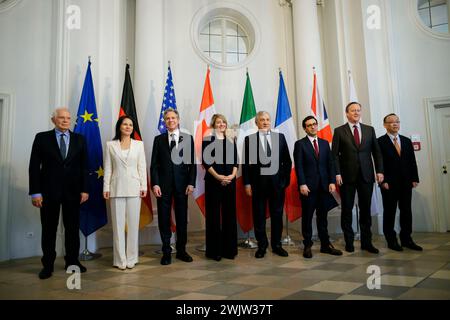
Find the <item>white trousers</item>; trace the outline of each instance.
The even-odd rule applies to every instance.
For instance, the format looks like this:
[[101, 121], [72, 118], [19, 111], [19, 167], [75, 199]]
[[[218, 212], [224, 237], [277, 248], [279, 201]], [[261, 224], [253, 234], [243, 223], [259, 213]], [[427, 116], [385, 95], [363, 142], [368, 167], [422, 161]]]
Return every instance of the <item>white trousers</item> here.
[[[111, 213], [113, 232], [113, 266], [115, 266], [123, 269], [129, 266], [134, 266], [134, 264], [138, 263], [138, 242], [139, 224], [141, 200], [141, 197], [118, 197], [116, 198], [111, 198]], [[127, 225], [126, 249], [125, 248], [125, 225]]]

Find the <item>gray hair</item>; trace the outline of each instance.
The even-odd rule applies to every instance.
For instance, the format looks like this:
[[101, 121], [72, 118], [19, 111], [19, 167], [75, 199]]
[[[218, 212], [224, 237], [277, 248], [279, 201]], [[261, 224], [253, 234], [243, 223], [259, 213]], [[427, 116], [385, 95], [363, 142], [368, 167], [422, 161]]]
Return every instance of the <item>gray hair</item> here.
[[58, 107], [60, 108], [56, 108], [53, 112], [52, 111], [51, 118], [55, 118], [58, 114], [59, 112], [64, 111], [68, 112], [70, 115], [70, 110], [66, 107]]
[[255, 123], [257, 123], [258, 119], [264, 115], [267, 115], [269, 118], [270, 120], [270, 114], [266, 111], [261, 111], [257, 112], [257, 113], [255, 117]]
[[163, 112], [163, 116], [164, 120], [166, 119], [166, 115], [170, 112], [171, 112], [175, 113], [178, 119], [179, 119], [179, 114], [178, 110], [172, 108], [168, 108]]

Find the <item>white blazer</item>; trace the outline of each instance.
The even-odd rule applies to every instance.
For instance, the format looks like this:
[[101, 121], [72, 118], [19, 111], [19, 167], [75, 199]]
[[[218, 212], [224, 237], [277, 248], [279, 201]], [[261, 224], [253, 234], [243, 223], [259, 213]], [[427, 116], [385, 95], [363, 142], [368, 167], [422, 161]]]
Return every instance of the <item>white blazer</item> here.
[[131, 139], [131, 142], [129, 152], [124, 155], [119, 140], [108, 141], [106, 145], [104, 165], [104, 183], [103, 192], [110, 192], [110, 197], [135, 197], [140, 195], [140, 191], [147, 191], [147, 176], [144, 146], [143, 142]]

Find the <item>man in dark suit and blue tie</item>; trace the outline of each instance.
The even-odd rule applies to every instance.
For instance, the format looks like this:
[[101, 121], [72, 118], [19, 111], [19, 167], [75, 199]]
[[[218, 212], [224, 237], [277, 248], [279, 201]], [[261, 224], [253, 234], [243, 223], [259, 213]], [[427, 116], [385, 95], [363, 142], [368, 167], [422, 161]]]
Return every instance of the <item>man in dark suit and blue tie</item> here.
[[307, 136], [299, 140], [295, 143], [293, 155], [298, 184], [301, 196], [302, 210], [302, 230], [304, 247], [303, 256], [306, 258], [312, 258], [312, 219], [315, 210], [316, 216], [317, 228], [321, 246], [320, 252], [335, 255], [342, 255], [341, 251], [334, 248], [330, 242], [327, 227], [327, 214], [330, 209], [337, 206], [337, 204], [331, 193], [335, 191], [336, 176], [331, 152], [328, 141], [317, 137], [318, 125], [316, 118], [312, 116], [307, 116], [302, 122], [302, 126], [305, 131]]
[[151, 164], [151, 178], [152, 190], [157, 199], [158, 217], [158, 222], [162, 243], [162, 249], [163, 255], [160, 262], [163, 266], [171, 264], [171, 251], [170, 240], [172, 235], [170, 221], [172, 202], [173, 198], [175, 212], [176, 224], [176, 249], [177, 251], [176, 258], [185, 262], [193, 262], [192, 257], [186, 252], [187, 234], [187, 223], [188, 195], [192, 193], [195, 187], [196, 175], [196, 165], [194, 161], [194, 143], [191, 135], [183, 133], [179, 130], [179, 115], [176, 109], [168, 108], [164, 113], [163, 117], [168, 131], [155, 137], [153, 145]]
[[56, 235], [61, 206], [65, 233], [65, 268], [74, 265], [78, 266], [81, 272], [85, 272], [86, 268], [80, 264], [78, 259], [80, 242], [79, 237], [79, 213], [80, 205], [88, 200], [88, 180], [87, 153], [86, 144], [83, 136], [70, 131], [71, 117], [69, 110], [65, 108], [59, 108], [54, 111], [52, 118], [55, 128], [49, 131], [38, 133], [34, 141], [29, 166], [29, 193], [32, 198], [32, 205], [40, 209], [42, 229], [41, 243], [43, 254], [42, 260], [43, 268], [39, 274], [39, 279], [46, 279], [52, 276], [54, 269]]
[[[411, 140], [404, 136], [399, 134], [400, 126], [400, 122], [399, 117], [392, 112], [383, 119], [387, 133], [377, 139], [382, 153], [385, 172], [383, 183], [381, 185], [381, 190], [383, 201], [383, 231], [389, 248], [396, 251], [403, 251], [402, 246], [412, 250], [421, 251], [421, 247], [414, 243], [411, 236], [412, 230], [412, 212], [411, 207], [412, 189], [417, 187], [419, 180], [418, 171], [413, 146]], [[400, 210], [400, 236], [401, 246], [399, 245], [394, 227], [397, 204]]]
[[376, 137], [375, 131], [373, 127], [360, 123], [361, 113], [361, 105], [357, 102], [350, 102], [345, 109], [348, 121], [349, 122], [335, 129], [332, 144], [332, 150], [335, 162], [336, 174], [336, 183], [340, 188], [341, 200], [342, 198], [341, 225], [346, 243], [345, 250], [348, 252], [354, 252], [354, 232], [352, 228], [352, 211], [354, 204], [356, 190], [358, 193], [358, 200], [360, 211], [360, 218], [359, 222], [361, 229], [361, 249], [376, 254], [380, 251], [372, 245], [371, 222], [371, 214], [370, 210], [372, 194], [375, 180], [374, 165], [376, 172], [376, 179], [379, 184], [384, 180], [383, 158]]

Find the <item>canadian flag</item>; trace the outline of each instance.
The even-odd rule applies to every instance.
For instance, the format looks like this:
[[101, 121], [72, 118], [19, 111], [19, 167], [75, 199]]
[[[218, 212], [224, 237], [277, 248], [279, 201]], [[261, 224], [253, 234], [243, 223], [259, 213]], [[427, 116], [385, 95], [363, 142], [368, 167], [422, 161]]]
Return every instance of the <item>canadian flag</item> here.
[[200, 108], [200, 112], [198, 120], [195, 123], [195, 135], [194, 139], [195, 151], [195, 155], [197, 166], [196, 188], [194, 190], [193, 195], [203, 215], [205, 215], [205, 188], [204, 184], [205, 170], [201, 164], [202, 160], [202, 141], [205, 134], [209, 128], [209, 124], [211, 121], [212, 117], [216, 112], [214, 104], [214, 100], [210, 82], [210, 70], [208, 66]]

